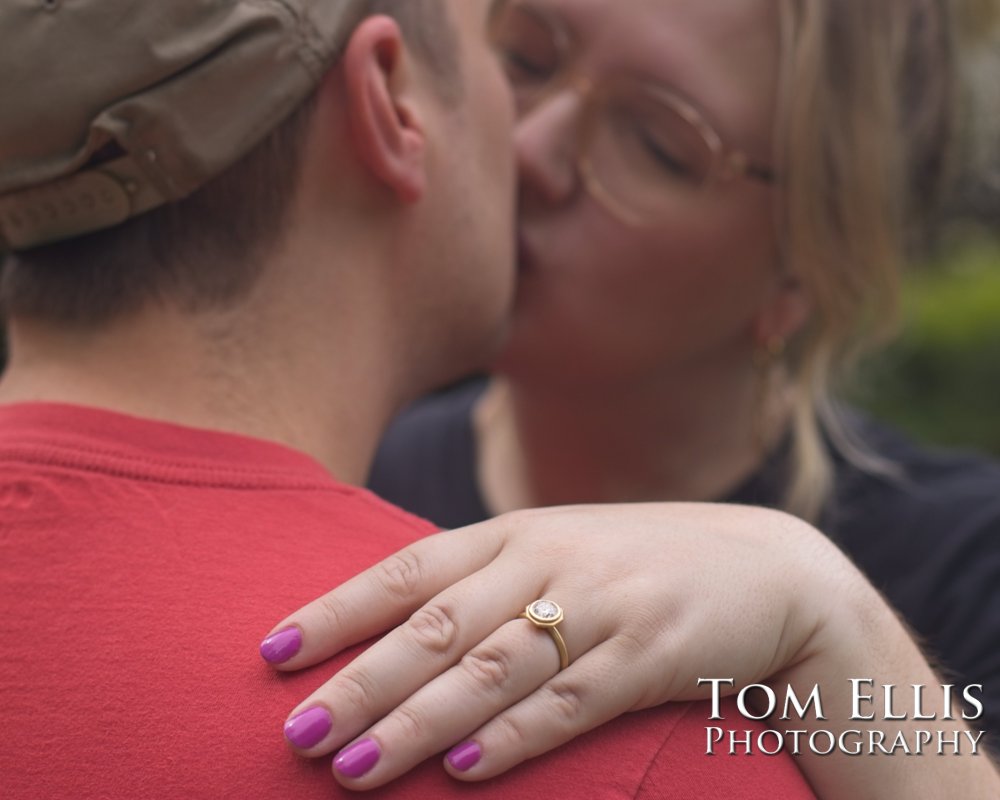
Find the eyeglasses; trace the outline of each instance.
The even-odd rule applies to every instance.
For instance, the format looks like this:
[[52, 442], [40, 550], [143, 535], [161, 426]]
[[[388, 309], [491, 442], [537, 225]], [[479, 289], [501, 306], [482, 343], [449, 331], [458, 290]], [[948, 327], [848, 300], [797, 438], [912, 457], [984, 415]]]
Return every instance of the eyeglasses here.
[[559, 19], [526, 0], [500, 0], [494, 6], [490, 21], [490, 36], [512, 86], [519, 114], [525, 116], [562, 90], [575, 90], [584, 101], [578, 122], [577, 168], [590, 193], [623, 222], [636, 226], [655, 224], [686, 195], [690, 196], [713, 184], [742, 177], [772, 184], [776, 178], [770, 168], [753, 162], [746, 154], [727, 148], [717, 133], [691, 104], [669, 89], [652, 82], [625, 76], [594, 80], [574, 69], [573, 37]]

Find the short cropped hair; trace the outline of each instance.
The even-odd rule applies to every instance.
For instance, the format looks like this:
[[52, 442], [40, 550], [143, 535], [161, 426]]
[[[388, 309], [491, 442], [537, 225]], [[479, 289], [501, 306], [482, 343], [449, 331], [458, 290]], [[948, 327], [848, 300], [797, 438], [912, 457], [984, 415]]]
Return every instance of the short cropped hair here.
[[[188, 313], [230, 308], [247, 296], [260, 276], [267, 257], [280, 243], [284, 236], [301, 166], [306, 136], [317, 104], [313, 95], [243, 160], [185, 199], [148, 212], [114, 228], [7, 256], [0, 279], [0, 303], [7, 318], [23, 317], [55, 325], [94, 328], [136, 311], [153, 302], [170, 302]], [[444, 98], [459, 96], [458, 41], [441, 0], [369, 0], [368, 16], [385, 13], [397, 20], [413, 52], [432, 70]]]

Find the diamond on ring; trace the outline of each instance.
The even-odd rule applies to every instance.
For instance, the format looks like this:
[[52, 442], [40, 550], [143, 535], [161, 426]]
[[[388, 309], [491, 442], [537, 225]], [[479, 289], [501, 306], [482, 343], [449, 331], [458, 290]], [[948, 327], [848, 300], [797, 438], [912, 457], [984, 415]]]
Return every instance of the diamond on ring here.
[[525, 615], [530, 621], [539, 626], [546, 627], [553, 627], [563, 621], [564, 617], [564, 613], [561, 607], [557, 604], [551, 601], [544, 599], [534, 601], [525, 608]]

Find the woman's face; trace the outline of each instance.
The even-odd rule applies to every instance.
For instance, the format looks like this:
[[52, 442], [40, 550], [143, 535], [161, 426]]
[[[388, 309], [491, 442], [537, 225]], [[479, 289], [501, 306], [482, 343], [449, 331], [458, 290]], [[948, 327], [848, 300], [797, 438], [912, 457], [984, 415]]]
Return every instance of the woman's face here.
[[[520, 169], [520, 282], [509, 342], [496, 368], [512, 375], [579, 382], [668, 380], [687, 364], [748, 364], [762, 317], [788, 283], [780, 277], [773, 221], [778, 188], [764, 181], [741, 177], [709, 183], [700, 190], [670, 186], [669, 175], [657, 197], [656, 214], [639, 227], [612, 210], [589, 187], [579, 166], [585, 81], [602, 85], [653, 85], [696, 109], [730, 151], [740, 151], [756, 164], [770, 165], [778, 76], [778, 15], [773, 0], [529, 0], [528, 5], [566, 26], [568, 71], [576, 75], [523, 111], [515, 137]], [[533, 81], [537, 64], [516, 63]], [[648, 146], [645, 133], [633, 136], [636, 148]]]

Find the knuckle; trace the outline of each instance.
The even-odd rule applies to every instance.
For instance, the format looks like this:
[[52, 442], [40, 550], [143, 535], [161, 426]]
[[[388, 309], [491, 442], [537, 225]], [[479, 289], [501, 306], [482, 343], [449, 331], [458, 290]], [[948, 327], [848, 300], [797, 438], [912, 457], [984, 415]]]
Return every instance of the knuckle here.
[[651, 658], [653, 666], [667, 655], [682, 651], [696, 643], [688, 638], [703, 626], [697, 619], [692, 619], [679, 604], [666, 600], [664, 612], [658, 614], [655, 610], [635, 609], [635, 616], [628, 624], [614, 631], [608, 642], [626, 663], [646, 662]]
[[507, 713], [496, 717], [492, 723], [491, 736], [495, 736], [502, 749], [515, 752], [522, 752], [529, 742], [528, 730], [514, 715]]
[[400, 729], [404, 741], [422, 741], [426, 739], [429, 728], [427, 719], [421, 712], [409, 705], [402, 705], [395, 710], [392, 715], [395, 723]]
[[497, 647], [485, 646], [479, 646], [465, 655], [461, 662], [461, 667], [470, 677], [478, 689], [486, 691], [503, 690], [510, 684], [513, 672], [512, 661], [510, 654]]
[[344, 625], [349, 618], [349, 614], [344, 604], [339, 598], [330, 595], [322, 598], [318, 601], [318, 607], [324, 624], [330, 632], [336, 633], [342, 631]]
[[554, 713], [556, 720], [566, 727], [572, 727], [578, 724], [584, 713], [586, 705], [584, 690], [565, 681], [551, 681], [540, 690], [543, 694], [543, 700]]
[[342, 672], [338, 677], [335, 689], [339, 693], [343, 694], [348, 704], [356, 708], [371, 709], [376, 707], [377, 690], [370, 678], [363, 672], [356, 670]]
[[426, 605], [413, 614], [408, 622], [408, 629], [413, 639], [423, 650], [438, 654], [446, 653], [451, 650], [458, 638], [458, 625], [456, 619], [455, 611], [444, 604], [438, 603]]
[[622, 630], [617, 633], [611, 641], [612, 644], [623, 659], [631, 659], [640, 658], [649, 650], [649, 637], [641, 632], [630, 630]]
[[417, 593], [423, 581], [424, 575], [424, 570], [421, 558], [410, 550], [404, 550], [395, 554], [379, 564], [376, 568], [376, 574], [383, 589], [390, 597], [406, 601], [411, 601]]

